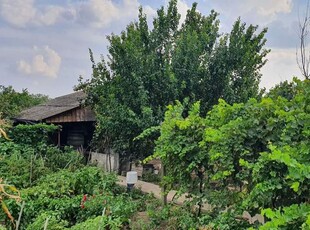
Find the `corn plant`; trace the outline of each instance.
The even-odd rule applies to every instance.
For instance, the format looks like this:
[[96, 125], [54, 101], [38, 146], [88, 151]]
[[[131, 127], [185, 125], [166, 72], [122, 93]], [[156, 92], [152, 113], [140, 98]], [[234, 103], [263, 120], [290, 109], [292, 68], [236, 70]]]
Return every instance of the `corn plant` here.
[[0, 138], [2, 137], [8, 140], [9, 140], [9, 139], [5, 131], [5, 128], [9, 127], [9, 126], [6, 120], [2, 119], [1, 116], [1, 112], [0, 114]]
[[17, 187], [13, 186], [3, 183], [3, 179], [1, 177], [0, 180], [0, 202], [2, 209], [14, 226], [14, 218], [11, 214], [5, 202], [6, 199], [12, 199], [16, 201], [16, 202], [20, 202], [21, 201], [20, 192], [15, 188]]

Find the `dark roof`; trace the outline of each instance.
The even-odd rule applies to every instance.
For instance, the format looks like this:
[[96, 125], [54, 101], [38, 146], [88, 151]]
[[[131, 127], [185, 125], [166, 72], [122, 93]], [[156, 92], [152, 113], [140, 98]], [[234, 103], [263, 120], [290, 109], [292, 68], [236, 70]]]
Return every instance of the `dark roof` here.
[[21, 112], [15, 119], [16, 120], [38, 121], [41, 121], [48, 118], [67, 111], [71, 110], [80, 106], [82, 101], [86, 98], [86, 94], [82, 91], [78, 91], [78, 92], [73, 93], [55, 98], [56, 99], [52, 99], [45, 103], [32, 107]]

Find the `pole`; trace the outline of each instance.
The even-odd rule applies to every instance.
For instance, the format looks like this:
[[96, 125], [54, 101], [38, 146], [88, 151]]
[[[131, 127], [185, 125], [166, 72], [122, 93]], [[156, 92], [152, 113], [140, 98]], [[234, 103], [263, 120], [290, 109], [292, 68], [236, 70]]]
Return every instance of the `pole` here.
[[[167, 200], [166, 187], [165, 182], [161, 188], [163, 203], [165, 205], [167, 205]], [[161, 168], [162, 180], [166, 174], [166, 170], [164, 165], [162, 162]]]

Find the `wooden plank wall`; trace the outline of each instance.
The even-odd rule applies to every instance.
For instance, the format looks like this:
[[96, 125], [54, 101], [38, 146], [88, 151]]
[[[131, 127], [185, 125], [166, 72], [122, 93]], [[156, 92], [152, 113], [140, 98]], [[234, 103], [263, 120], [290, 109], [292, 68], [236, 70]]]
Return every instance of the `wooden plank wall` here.
[[95, 121], [95, 115], [93, 111], [90, 108], [86, 107], [79, 107], [65, 112], [46, 119], [45, 118], [45, 122], [50, 123], [55, 123], [74, 122], [93, 121]]

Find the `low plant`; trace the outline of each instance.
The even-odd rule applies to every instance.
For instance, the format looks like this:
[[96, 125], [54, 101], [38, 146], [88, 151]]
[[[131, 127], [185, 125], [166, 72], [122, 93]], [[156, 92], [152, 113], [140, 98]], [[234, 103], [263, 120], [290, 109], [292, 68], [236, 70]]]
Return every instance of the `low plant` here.
[[67, 221], [62, 219], [61, 214], [58, 212], [52, 211], [48, 211], [42, 213], [37, 216], [33, 223], [29, 224], [26, 229], [27, 230], [41, 230], [47, 228], [45, 229], [60, 230], [65, 230], [68, 225], [68, 223]]

